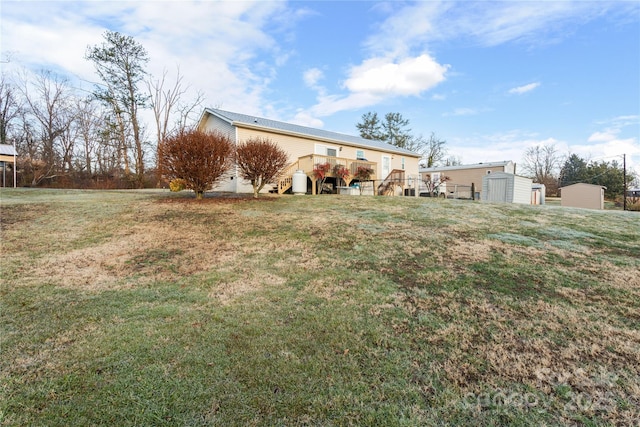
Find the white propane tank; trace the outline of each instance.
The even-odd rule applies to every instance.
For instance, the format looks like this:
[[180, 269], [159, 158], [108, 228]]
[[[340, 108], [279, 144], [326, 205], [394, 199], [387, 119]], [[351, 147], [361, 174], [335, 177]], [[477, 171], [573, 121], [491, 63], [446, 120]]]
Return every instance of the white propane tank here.
[[306, 194], [307, 190], [307, 175], [302, 170], [298, 170], [293, 174], [292, 181], [292, 190], [295, 195], [302, 195]]

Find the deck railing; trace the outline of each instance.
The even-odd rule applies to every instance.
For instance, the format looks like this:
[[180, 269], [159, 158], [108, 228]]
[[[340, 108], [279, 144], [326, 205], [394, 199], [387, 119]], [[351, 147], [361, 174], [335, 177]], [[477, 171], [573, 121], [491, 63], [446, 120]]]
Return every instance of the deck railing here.
[[371, 177], [372, 181], [376, 179], [377, 163], [364, 160], [357, 160], [332, 156], [314, 154], [310, 154], [299, 158], [285, 169], [280, 178], [278, 184], [278, 192], [283, 193], [292, 187], [292, 177], [296, 170], [302, 170], [313, 180], [314, 178], [313, 171], [317, 165], [327, 163], [331, 166], [326, 175], [328, 177], [335, 177], [333, 170], [336, 165], [340, 165], [346, 168], [350, 172], [350, 176], [346, 180], [350, 182], [357, 171], [358, 167], [367, 167], [374, 171]]

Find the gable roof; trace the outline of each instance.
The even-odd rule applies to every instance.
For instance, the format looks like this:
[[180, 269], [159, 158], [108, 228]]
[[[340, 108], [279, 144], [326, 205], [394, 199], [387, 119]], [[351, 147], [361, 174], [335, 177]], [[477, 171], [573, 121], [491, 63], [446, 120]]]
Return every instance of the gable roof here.
[[498, 167], [503, 167], [513, 163], [510, 161], [501, 161], [499, 162], [491, 162], [471, 164], [464, 165], [448, 166], [438, 166], [427, 168], [421, 168], [419, 172], [431, 172], [448, 171], [457, 170], [476, 169]]
[[421, 155], [412, 151], [402, 148], [397, 147], [382, 141], [370, 140], [355, 136], [278, 121], [270, 119], [237, 113], [216, 109], [206, 108], [204, 114], [208, 113], [216, 116], [232, 125], [258, 129], [281, 133], [335, 143], [342, 144], [364, 148], [373, 149], [415, 157], [421, 157]]
[[572, 187], [592, 187], [596, 188], [607, 189], [607, 187], [602, 185], [586, 183], [576, 183], [568, 185], [559, 188], [564, 189]]

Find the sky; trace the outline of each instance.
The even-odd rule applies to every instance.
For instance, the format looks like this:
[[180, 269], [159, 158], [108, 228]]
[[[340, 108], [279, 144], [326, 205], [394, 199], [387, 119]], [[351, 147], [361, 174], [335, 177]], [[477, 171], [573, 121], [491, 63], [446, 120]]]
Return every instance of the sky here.
[[218, 2], [214, 1], [0, 1], [0, 47], [3, 72], [50, 70], [69, 78], [77, 88], [90, 91], [97, 78], [92, 63], [84, 59], [88, 47], [102, 44], [106, 29], [131, 36], [149, 52], [148, 72], [157, 79], [166, 71], [168, 81], [176, 78], [178, 68], [193, 97], [199, 90], [205, 97], [205, 106], [356, 135], [356, 125], [368, 111], [384, 114], [397, 111], [410, 122], [411, 133], [427, 138], [432, 134], [447, 141], [448, 154], [466, 163], [512, 160], [519, 165], [527, 148], [552, 143], [561, 155], [576, 154], [589, 160], [621, 161], [625, 153], [628, 167], [640, 174], [640, 1], [460, 1], [377, 2], [361, 1]]

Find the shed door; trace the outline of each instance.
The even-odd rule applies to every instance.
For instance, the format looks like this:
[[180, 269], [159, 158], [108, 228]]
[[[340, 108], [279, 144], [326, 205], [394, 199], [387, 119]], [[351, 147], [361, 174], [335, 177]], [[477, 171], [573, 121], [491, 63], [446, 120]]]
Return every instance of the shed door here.
[[487, 200], [490, 202], [506, 202], [507, 198], [506, 196], [507, 188], [507, 178], [497, 178], [493, 179], [488, 179], [488, 191]]

